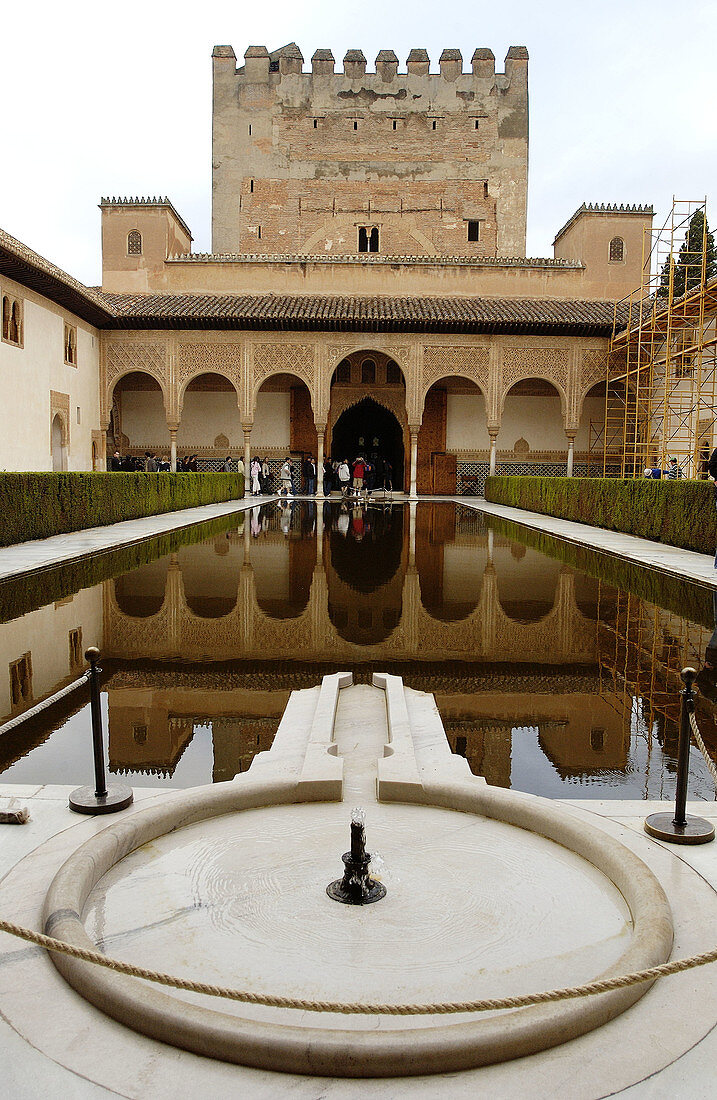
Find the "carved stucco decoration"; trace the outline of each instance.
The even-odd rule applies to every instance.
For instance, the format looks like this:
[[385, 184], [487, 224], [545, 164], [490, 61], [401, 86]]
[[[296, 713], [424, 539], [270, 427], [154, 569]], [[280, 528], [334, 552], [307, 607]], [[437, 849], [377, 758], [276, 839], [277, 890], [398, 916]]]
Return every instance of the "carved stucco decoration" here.
[[568, 405], [568, 383], [571, 355], [571, 351], [564, 348], [504, 348], [502, 356], [502, 383], [501, 410], [504, 406], [506, 395], [513, 385], [520, 381], [531, 378], [540, 378], [555, 385], [559, 393], [564, 414]]
[[607, 380], [608, 358], [607, 350], [584, 350], [581, 355], [580, 362], [580, 372], [578, 384], [578, 392], [577, 411], [579, 415], [582, 410], [584, 400], [589, 390], [595, 385]]
[[163, 342], [141, 344], [132, 341], [120, 342], [111, 341], [107, 345], [105, 351], [105, 376], [106, 392], [108, 401], [117, 382], [123, 375], [136, 371], [147, 373], [153, 377], [161, 387], [166, 405], [168, 380], [167, 345]]
[[188, 343], [178, 345], [175, 366], [175, 378], [180, 407], [182, 406], [185, 388], [193, 378], [205, 373], [214, 373], [222, 376], [232, 383], [236, 390], [238, 398], [242, 391], [243, 369], [243, 348], [241, 344], [206, 344]]
[[368, 397], [392, 413], [404, 428], [408, 422], [404, 387], [397, 386], [394, 390], [387, 387], [372, 387], [368, 384], [363, 386], [354, 385], [348, 386], [337, 385], [333, 388], [331, 398], [331, 414], [332, 424], [335, 425], [342, 414], [348, 409], [358, 404]]
[[315, 345], [268, 343], [253, 345], [253, 377], [255, 394], [263, 382], [272, 375], [278, 373], [286, 373], [293, 374], [305, 381], [313, 397], [313, 387], [315, 372], [315, 360], [316, 350]]
[[422, 394], [423, 398], [432, 384], [445, 377], [462, 377], [475, 382], [485, 395], [488, 389], [489, 369], [489, 350], [488, 346], [467, 347], [444, 345], [442, 346], [427, 346], [423, 347]]

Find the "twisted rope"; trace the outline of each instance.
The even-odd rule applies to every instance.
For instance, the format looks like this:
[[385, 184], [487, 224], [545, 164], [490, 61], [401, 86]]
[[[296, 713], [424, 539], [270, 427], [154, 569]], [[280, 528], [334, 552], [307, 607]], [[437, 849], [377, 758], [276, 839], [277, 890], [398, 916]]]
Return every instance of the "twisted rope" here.
[[690, 709], [689, 718], [692, 733], [695, 741], [704, 758], [713, 780], [716, 789], [717, 791], [717, 768], [709, 755], [699, 729], [694, 711]]
[[180, 978], [120, 961], [94, 951], [78, 947], [0, 919], [0, 930], [46, 949], [104, 967], [112, 971], [178, 989], [251, 1004], [279, 1008], [328, 1013], [403, 1016], [456, 1014], [513, 1009], [605, 993], [675, 974], [717, 961], [717, 949], [620, 976], [593, 981], [584, 985], [515, 996], [460, 1002], [444, 1002], [420, 1004], [399, 1004], [320, 1001], [245, 991]]

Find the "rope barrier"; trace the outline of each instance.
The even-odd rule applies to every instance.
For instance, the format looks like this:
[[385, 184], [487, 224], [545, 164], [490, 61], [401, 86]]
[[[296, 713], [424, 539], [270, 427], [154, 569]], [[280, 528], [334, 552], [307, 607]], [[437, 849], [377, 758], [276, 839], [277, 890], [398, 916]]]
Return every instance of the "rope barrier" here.
[[692, 733], [695, 741], [704, 758], [713, 780], [716, 791], [717, 789], [717, 768], [709, 755], [699, 729], [694, 711], [690, 711], [689, 718]]
[[328, 1013], [401, 1016], [473, 1013], [513, 1009], [605, 993], [662, 978], [717, 961], [717, 949], [612, 978], [601, 979], [579, 986], [508, 997], [461, 1002], [444, 1002], [421, 1004], [400, 1004], [318, 1001], [244, 991], [181, 978], [129, 964], [94, 951], [78, 947], [0, 919], [0, 930], [51, 951], [92, 963], [119, 973], [178, 989], [251, 1004], [279, 1008]]

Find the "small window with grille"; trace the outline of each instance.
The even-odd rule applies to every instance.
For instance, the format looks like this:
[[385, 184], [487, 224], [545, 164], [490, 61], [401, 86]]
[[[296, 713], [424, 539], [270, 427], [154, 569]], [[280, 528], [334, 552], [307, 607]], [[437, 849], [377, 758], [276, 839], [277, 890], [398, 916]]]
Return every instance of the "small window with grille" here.
[[609, 262], [615, 263], [620, 262], [624, 262], [624, 240], [619, 237], [615, 237], [610, 241], [609, 248]]
[[127, 239], [127, 255], [142, 255], [142, 236], [139, 230], [134, 229], [129, 232]]

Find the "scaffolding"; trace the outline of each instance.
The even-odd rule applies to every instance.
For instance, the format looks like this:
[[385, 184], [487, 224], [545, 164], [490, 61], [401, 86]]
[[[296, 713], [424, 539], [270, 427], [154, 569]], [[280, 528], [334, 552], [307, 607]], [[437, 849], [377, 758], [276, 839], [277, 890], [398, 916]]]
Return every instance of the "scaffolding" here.
[[[661, 228], [644, 230], [641, 286], [616, 305], [609, 349], [604, 428], [594, 436], [593, 453], [602, 450], [602, 476], [642, 477], [647, 468], [668, 471], [671, 458], [676, 457], [680, 476], [694, 478], [706, 476], [707, 461], [715, 441], [714, 427], [717, 404], [717, 277], [708, 278], [708, 229], [705, 200], [674, 200], [670, 214]], [[694, 215], [702, 211], [701, 232], [689, 231]]]

